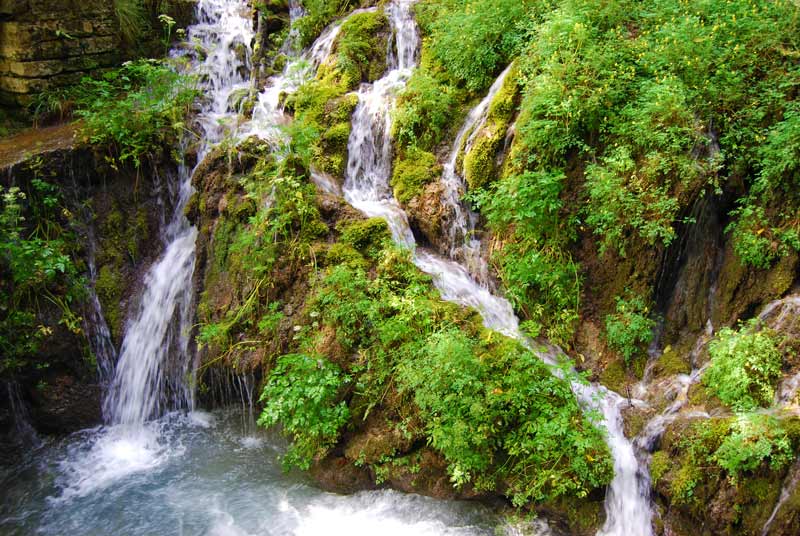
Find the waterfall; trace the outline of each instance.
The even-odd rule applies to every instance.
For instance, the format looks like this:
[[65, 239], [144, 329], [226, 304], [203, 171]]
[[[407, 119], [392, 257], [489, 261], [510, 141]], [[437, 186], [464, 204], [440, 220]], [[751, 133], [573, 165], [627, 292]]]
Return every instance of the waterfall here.
[[491, 103], [504, 84], [506, 78], [511, 69], [510, 64], [493, 83], [484, 99], [470, 111], [456, 138], [447, 161], [443, 167], [441, 182], [443, 186], [442, 203], [454, 216], [448, 231], [449, 255], [452, 259], [461, 261], [480, 282], [484, 283], [488, 281], [488, 267], [481, 253], [481, 241], [474, 236], [478, 216], [463, 204], [462, 199], [466, 186], [463, 176], [457, 171], [459, 155], [463, 153], [466, 157], [471, 149], [477, 136], [485, 125]]
[[[348, 163], [343, 191], [345, 200], [369, 217], [381, 217], [387, 220], [395, 242], [412, 250], [412, 261], [423, 271], [429, 274], [445, 300], [476, 308], [482, 315], [486, 326], [528, 344], [518, 327], [518, 322], [508, 301], [491, 293], [471, 276], [467, 268], [458, 263], [415, 248], [415, 240], [404, 212], [392, 195], [389, 183], [391, 172], [391, 111], [397, 92], [405, 85], [418, 55], [408, 51], [419, 48], [419, 35], [414, 27], [410, 1], [395, 0], [388, 7], [396, 41], [397, 58], [385, 75], [373, 84], [362, 86], [358, 93], [359, 102], [352, 119], [352, 128], [348, 144]], [[652, 534], [649, 494], [650, 484], [646, 469], [639, 464], [632, 443], [626, 439], [622, 427], [621, 409], [628, 401], [601, 386], [572, 384], [573, 391], [585, 407], [597, 407], [603, 415], [610, 449], [614, 460], [615, 476], [607, 492], [606, 505], [607, 520], [599, 534], [605, 536], [648, 536]], [[474, 218], [466, 209], [462, 209], [459, 197], [464, 184], [455, 172], [455, 159], [452, 154], [444, 178], [449, 184], [447, 190], [454, 209], [464, 217], [457, 220], [454, 226], [462, 226], [451, 234], [473, 240]], [[466, 136], [480, 123], [491, 101], [491, 95], [469, 115], [467, 123], [460, 133], [453, 152], [457, 153]], [[495, 94], [501, 86], [506, 71], [492, 87]], [[553, 362], [552, 356], [540, 355], [543, 360]]]
[[[105, 412], [115, 424], [137, 425], [160, 414], [167, 408], [193, 408], [193, 382], [187, 378], [193, 373], [189, 353], [189, 337], [191, 329], [192, 279], [195, 263], [195, 246], [197, 231], [184, 216], [184, 209], [192, 193], [191, 170], [182, 164], [171, 188], [173, 212], [162, 237], [167, 246], [161, 257], [150, 269], [144, 278], [144, 289], [138, 308], [128, 321], [114, 378], [104, 405]], [[231, 94], [249, 83], [250, 44], [254, 35], [247, 0], [200, 0], [196, 6], [197, 23], [188, 29], [188, 40], [197, 43], [208, 52], [203, 62], [190, 56], [190, 71], [203, 75], [201, 86], [205, 96], [197, 121], [202, 133], [198, 161], [229, 132], [226, 127], [236, 116], [229, 103]]]

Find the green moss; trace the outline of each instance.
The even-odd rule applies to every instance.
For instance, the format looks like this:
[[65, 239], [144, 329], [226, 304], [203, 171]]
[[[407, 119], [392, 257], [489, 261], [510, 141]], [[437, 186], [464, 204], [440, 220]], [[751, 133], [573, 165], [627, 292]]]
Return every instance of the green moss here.
[[627, 373], [624, 361], [618, 359], [609, 363], [600, 376], [600, 380], [603, 385], [616, 392], [624, 392], [624, 389], [627, 383]]
[[326, 266], [346, 265], [355, 268], [367, 269], [368, 262], [361, 253], [352, 246], [348, 244], [338, 242], [330, 246], [326, 253], [325, 262]]
[[491, 102], [485, 125], [482, 130], [477, 136], [471, 149], [464, 157], [464, 175], [470, 189], [476, 189], [484, 186], [493, 180], [496, 176], [496, 157], [502, 146], [512, 118], [516, 110], [520, 89], [518, 82], [519, 78], [519, 71], [517, 67], [512, 67], [500, 90]]
[[347, 159], [348, 141], [352, 125], [348, 122], [342, 122], [334, 125], [324, 132], [316, 149], [313, 161], [314, 166], [321, 171], [340, 177], [344, 175]]
[[329, 124], [328, 118], [331, 112], [329, 102], [334, 102], [348, 90], [334, 82], [326, 80], [313, 80], [299, 87], [296, 93], [287, 99], [287, 108], [294, 110], [295, 116], [305, 122], [319, 126]]
[[366, 220], [354, 222], [347, 225], [340, 229], [341, 237], [340, 241], [344, 244], [349, 246], [371, 258], [377, 258], [381, 251], [391, 240], [391, 235], [386, 221], [381, 218], [371, 218]]
[[411, 147], [406, 151], [399, 153], [395, 161], [392, 177], [392, 184], [395, 198], [401, 203], [406, 203], [421, 193], [424, 186], [437, 179], [441, 174], [441, 168], [434, 154], [423, 150]]
[[385, 14], [381, 11], [358, 13], [350, 17], [344, 22], [334, 47], [336, 62], [324, 76], [332, 76], [342, 85], [350, 89], [354, 89], [362, 82], [372, 82], [380, 78], [386, 69], [386, 42], [389, 35], [389, 21]]
[[99, 269], [95, 285], [95, 290], [102, 306], [104, 315], [113, 337], [118, 338], [122, 333], [122, 326], [123, 316], [120, 308], [120, 304], [123, 294], [124, 282], [119, 271], [111, 265], [104, 265]]
[[664, 451], [657, 451], [652, 455], [649, 468], [651, 479], [653, 486], [656, 486], [661, 479], [669, 470], [672, 464], [668, 453]]
[[657, 364], [660, 374], [668, 375], [687, 374], [691, 372], [691, 366], [687, 360], [683, 358], [675, 348], [668, 346], [658, 359]]
[[600, 527], [604, 518], [604, 510], [602, 501], [590, 500], [568, 496], [562, 496], [555, 500], [545, 503], [544, 506], [547, 510], [551, 509], [565, 517], [565, 523], [571, 534], [586, 534], [591, 533]]

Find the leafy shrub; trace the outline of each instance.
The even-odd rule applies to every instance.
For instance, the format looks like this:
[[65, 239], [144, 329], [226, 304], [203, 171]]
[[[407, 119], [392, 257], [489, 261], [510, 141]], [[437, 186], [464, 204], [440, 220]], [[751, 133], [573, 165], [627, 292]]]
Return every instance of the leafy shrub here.
[[737, 411], [749, 411], [761, 406], [768, 406], [773, 402], [775, 381], [781, 376], [782, 356], [774, 335], [767, 330], [758, 330], [757, 323], [751, 322], [741, 326], [738, 331], [728, 328], [723, 329], [709, 345], [710, 363], [703, 377], [703, 384], [724, 403]]
[[618, 296], [616, 300], [616, 312], [606, 316], [605, 322], [607, 339], [610, 346], [622, 354], [627, 362], [638, 353], [652, 340], [653, 332], [656, 322], [649, 316], [649, 309], [644, 299], [638, 296], [631, 296], [626, 299]]
[[92, 143], [109, 146], [115, 149], [115, 156], [121, 162], [130, 162], [138, 167], [145, 155], [159, 151], [168, 137], [184, 129], [184, 118], [198, 93], [192, 79], [178, 73], [166, 65], [154, 60], [141, 60], [127, 63], [118, 69], [106, 72], [99, 78], [84, 77], [79, 84], [69, 89], [65, 96], [71, 103], [75, 115], [82, 119], [81, 132]]
[[520, 48], [524, 41], [525, 29], [523, 23], [528, 22], [530, 13], [535, 6], [548, 3], [535, 0], [448, 0], [444, 2], [422, 2], [418, 8], [423, 29], [430, 35], [430, 46], [433, 55], [455, 79], [462, 82], [472, 91], [478, 91], [488, 86], [496, 74]]
[[574, 237], [573, 221], [561, 217], [562, 202], [560, 197], [565, 179], [564, 175], [556, 171], [531, 171], [516, 175], [512, 175], [471, 196], [476, 205], [486, 217], [490, 228], [503, 238], [503, 246], [492, 253], [498, 264], [507, 295], [528, 320], [524, 326], [533, 337], [545, 334], [556, 343], [567, 344], [571, 338], [578, 315], [580, 295], [580, 283], [577, 266], [563, 246]]
[[727, 472], [735, 484], [742, 472], [755, 470], [765, 461], [769, 460], [770, 466], [774, 471], [789, 464], [793, 458], [793, 453], [789, 439], [777, 419], [771, 416], [762, 414], [737, 415], [732, 425], [732, 433], [725, 438], [720, 446], [713, 454], [712, 459]]
[[[37, 352], [53, 333], [57, 322], [76, 334], [81, 334], [81, 319], [72, 309], [84, 295], [84, 282], [80, 275], [77, 262], [77, 238], [69, 227], [70, 212], [65, 206], [58, 187], [39, 178], [34, 178], [26, 192], [15, 186], [5, 189], [0, 186], [0, 357], [0, 377], [14, 376], [37, 364]], [[52, 306], [56, 313], [48, 310]]]
[[448, 330], [431, 335], [414, 358], [400, 364], [399, 379], [404, 390], [412, 394], [425, 422], [430, 443], [445, 455], [452, 481], [458, 486], [470, 482], [478, 489], [493, 489], [497, 484], [496, 479], [507, 480], [514, 504], [520, 506], [532, 500], [541, 501], [567, 494], [584, 496], [592, 489], [610, 481], [613, 472], [602, 435], [581, 412], [567, 382], [553, 375], [534, 354], [509, 339], [492, 346], [480, 344], [458, 331]]
[[339, 400], [340, 391], [349, 379], [337, 366], [320, 357], [298, 354], [288, 354], [279, 358], [267, 381], [259, 400], [264, 404], [264, 409], [258, 421], [259, 425], [269, 427], [281, 423], [284, 432], [291, 437], [293, 442], [284, 460], [285, 465], [308, 469], [314, 458], [324, 455], [327, 449], [335, 443], [341, 429], [348, 421], [350, 414], [346, 403]]

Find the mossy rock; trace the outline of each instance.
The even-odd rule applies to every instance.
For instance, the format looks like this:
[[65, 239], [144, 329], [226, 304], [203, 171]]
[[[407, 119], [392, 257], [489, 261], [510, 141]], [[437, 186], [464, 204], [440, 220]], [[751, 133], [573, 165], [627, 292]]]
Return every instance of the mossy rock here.
[[395, 160], [391, 183], [395, 198], [402, 204], [408, 203], [412, 199], [420, 195], [426, 185], [436, 180], [440, 177], [442, 170], [434, 154], [417, 148], [411, 148], [406, 151], [400, 152]]
[[95, 283], [95, 290], [102, 307], [105, 318], [112, 335], [117, 340], [122, 334], [123, 313], [120, 306], [124, 291], [124, 282], [120, 271], [112, 265], [108, 264], [103, 266], [99, 269]]
[[340, 242], [353, 248], [370, 258], [376, 258], [381, 252], [387, 243], [391, 243], [391, 235], [387, 222], [381, 218], [371, 218], [366, 220], [354, 222], [346, 225], [338, 229], [341, 235]]
[[670, 376], [681, 374], [689, 374], [691, 371], [691, 366], [686, 358], [684, 358], [674, 347], [667, 346], [656, 362], [656, 372], [659, 376], [663, 375]]
[[352, 267], [366, 270], [369, 266], [369, 263], [362, 254], [351, 245], [344, 243], [338, 242], [331, 245], [326, 252], [324, 260], [325, 266], [347, 265]]
[[599, 497], [580, 498], [562, 495], [556, 499], [545, 503], [537, 508], [550, 518], [551, 516], [571, 534], [581, 536], [594, 534], [602, 525], [605, 520], [604, 501]]
[[387, 68], [386, 59], [387, 40], [390, 34], [389, 20], [383, 11], [376, 11], [355, 14], [349, 17], [342, 25], [341, 30], [334, 45], [334, 52], [337, 56], [335, 66], [329, 76], [333, 76], [344, 86], [350, 89], [355, 89], [361, 82], [373, 82], [381, 77]]
[[600, 383], [610, 389], [618, 393], [623, 393], [628, 382], [628, 376], [624, 361], [621, 359], [617, 359], [608, 364], [600, 375]]
[[495, 178], [497, 172], [496, 168], [497, 156], [502, 148], [510, 123], [517, 108], [520, 92], [518, 67], [514, 66], [506, 77], [502, 87], [495, 96], [490, 105], [485, 124], [480, 132], [474, 134], [476, 137], [470, 150], [463, 158], [464, 176], [470, 189], [476, 189], [484, 186]]

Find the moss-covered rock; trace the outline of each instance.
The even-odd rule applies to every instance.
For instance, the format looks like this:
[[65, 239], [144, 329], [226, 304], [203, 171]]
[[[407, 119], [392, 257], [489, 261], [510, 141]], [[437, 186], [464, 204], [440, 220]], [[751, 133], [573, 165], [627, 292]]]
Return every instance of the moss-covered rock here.
[[515, 65], [506, 77], [500, 90], [491, 102], [485, 123], [480, 131], [471, 135], [474, 139], [472, 146], [463, 158], [464, 176], [470, 189], [476, 189], [484, 186], [496, 177], [496, 163], [498, 153], [502, 148], [509, 126], [518, 106], [520, 93], [519, 78], [519, 70]]
[[391, 182], [395, 198], [402, 204], [406, 204], [412, 199], [422, 194], [424, 186], [440, 178], [442, 169], [434, 154], [420, 149], [410, 148], [404, 151], [399, 152], [395, 160]]

